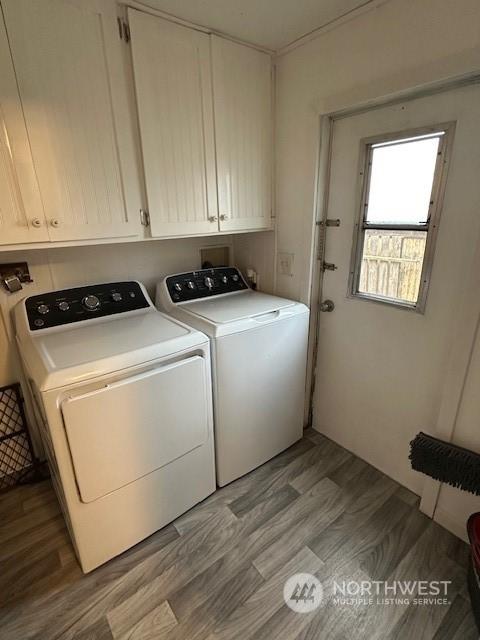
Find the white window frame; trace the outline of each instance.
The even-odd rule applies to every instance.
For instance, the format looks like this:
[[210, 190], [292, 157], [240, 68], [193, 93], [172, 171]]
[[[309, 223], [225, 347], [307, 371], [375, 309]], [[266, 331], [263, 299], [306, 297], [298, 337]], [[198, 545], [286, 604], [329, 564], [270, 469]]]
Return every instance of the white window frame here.
[[[362, 139], [360, 143], [360, 160], [358, 198], [359, 205], [357, 218], [354, 227], [354, 235], [348, 287], [348, 296], [363, 300], [370, 301], [420, 313], [424, 313], [433, 264], [434, 253], [443, 201], [455, 127], [455, 121], [442, 124], [381, 135]], [[439, 144], [427, 220], [420, 224], [382, 224], [365, 222], [369, 206], [367, 201], [370, 187], [373, 149], [375, 145], [392, 143], [413, 138], [429, 137], [441, 133]], [[426, 231], [427, 235], [418, 296], [416, 304], [359, 291], [360, 275], [362, 263], [365, 233], [367, 229], [377, 230]]]

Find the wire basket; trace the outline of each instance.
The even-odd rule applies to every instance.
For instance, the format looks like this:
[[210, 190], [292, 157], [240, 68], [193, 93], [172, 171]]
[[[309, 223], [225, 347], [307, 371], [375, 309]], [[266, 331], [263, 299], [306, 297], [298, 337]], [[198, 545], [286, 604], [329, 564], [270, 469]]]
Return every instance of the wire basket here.
[[34, 480], [37, 476], [38, 464], [34, 454], [30, 437], [28, 431], [24, 408], [24, 402], [20, 384], [17, 383], [0, 388], [0, 491]]

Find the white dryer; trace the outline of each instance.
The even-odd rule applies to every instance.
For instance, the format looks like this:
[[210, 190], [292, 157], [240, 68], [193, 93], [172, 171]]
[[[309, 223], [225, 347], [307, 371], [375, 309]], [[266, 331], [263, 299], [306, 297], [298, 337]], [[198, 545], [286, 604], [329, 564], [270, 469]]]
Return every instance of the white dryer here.
[[215, 478], [209, 342], [207, 336], [157, 311], [140, 283], [132, 281], [88, 286], [47, 293], [26, 298], [15, 307], [14, 315], [18, 345], [34, 397], [55, 488], [83, 571], [87, 572], [127, 549], [173, 520], [215, 490]]
[[309, 311], [304, 304], [250, 290], [237, 268], [216, 268], [168, 276], [157, 285], [156, 306], [211, 337], [214, 402], [214, 413], [217, 483], [222, 486], [252, 470], [302, 438], [304, 407]]

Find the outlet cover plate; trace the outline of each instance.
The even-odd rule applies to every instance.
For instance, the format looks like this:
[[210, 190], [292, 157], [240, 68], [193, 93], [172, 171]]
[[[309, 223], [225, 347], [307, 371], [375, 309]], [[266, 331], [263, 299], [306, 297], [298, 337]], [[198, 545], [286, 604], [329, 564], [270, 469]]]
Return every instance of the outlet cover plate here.
[[289, 277], [293, 277], [294, 273], [294, 253], [289, 253], [279, 252], [278, 255], [278, 270], [280, 274]]

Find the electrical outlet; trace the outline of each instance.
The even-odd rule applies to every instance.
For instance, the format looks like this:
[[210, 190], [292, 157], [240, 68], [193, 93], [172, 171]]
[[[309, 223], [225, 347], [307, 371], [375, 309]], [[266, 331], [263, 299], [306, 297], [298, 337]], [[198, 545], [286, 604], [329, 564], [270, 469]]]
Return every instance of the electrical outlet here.
[[293, 277], [294, 253], [278, 253], [278, 269], [280, 274], [286, 276]]

